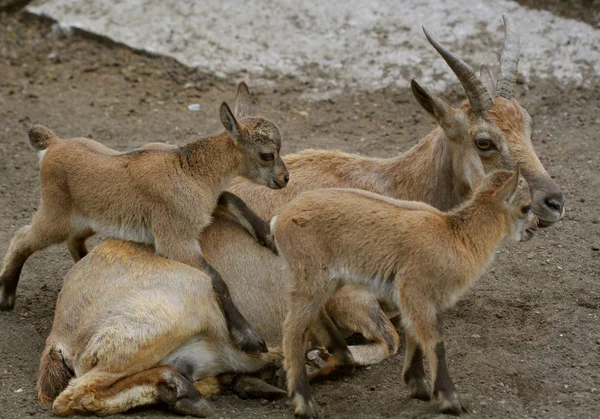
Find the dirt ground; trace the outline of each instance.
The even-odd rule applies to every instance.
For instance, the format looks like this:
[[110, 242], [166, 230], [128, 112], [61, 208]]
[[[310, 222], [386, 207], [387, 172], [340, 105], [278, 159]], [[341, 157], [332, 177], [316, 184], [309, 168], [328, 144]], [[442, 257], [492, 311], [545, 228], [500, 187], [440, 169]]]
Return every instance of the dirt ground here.
[[[509, 417], [600, 418], [600, 213], [600, 154], [597, 137], [600, 130], [600, 81], [596, 75], [591, 88], [584, 90], [546, 80], [535, 80], [518, 86], [519, 100], [534, 117], [534, 145], [542, 162], [567, 195], [567, 216], [526, 243], [500, 249], [493, 268], [456, 307], [444, 316], [449, 366], [460, 393], [472, 410], [471, 417]], [[182, 144], [190, 133], [211, 133], [218, 129], [217, 108], [222, 100], [233, 100], [236, 79], [221, 80], [181, 66], [171, 60], [141, 55], [123, 47], [77, 35], [65, 40], [52, 35], [50, 26], [13, 10], [0, 16], [0, 254], [4, 254], [16, 229], [28, 223], [39, 201], [37, 156], [28, 143], [26, 132], [34, 122], [50, 126], [60, 136], [88, 136], [123, 151], [155, 140]], [[355, 94], [349, 91], [333, 100], [306, 103], [298, 98], [310, 85], [283, 78], [276, 89], [251, 88], [259, 110], [278, 124], [285, 135], [283, 150], [288, 153], [307, 148], [334, 148], [374, 156], [391, 156], [408, 148], [435, 126], [413, 99], [408, 89]], [[35, 254], [24, 267], [14, 312], [0, 314], [0, 418], [50, 417], [50, 411], [36, 400], [35, 386], [39, 357], [51, 327], [55, 302], [64, 276], [72, 263], [63, 245]], [[378, 417], [438, 417], [432, 405], [408, 398], [408, 390], [401, 381], [402, 351], [383, 363], [314, 385], [315, 397], [329, 417], [357, 418]], [[290, 417], [292, 410], [286, 399], [271, 403], [225, 396], [213, 400], [219, 418]], [[570, 14], [597, 24], [598, 12], [590, 1], [574, 2], [582, 11]], [[160, 410], [142, 409], [121, 417], [160, 417], [172, 414]], [[457, 84], [443, 97], [456, 105], [465, 95]], [[200, 104], [199, 112], [188, 111], [188, 104]]]

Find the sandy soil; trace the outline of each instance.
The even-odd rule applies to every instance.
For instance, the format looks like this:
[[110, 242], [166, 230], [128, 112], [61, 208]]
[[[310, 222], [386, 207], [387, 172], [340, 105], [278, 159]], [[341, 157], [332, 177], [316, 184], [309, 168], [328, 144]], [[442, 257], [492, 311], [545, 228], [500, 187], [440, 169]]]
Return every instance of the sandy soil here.
[[[566, 219], [524, 244], [500, 249], [494, 267], [455, 308], [444, 316], [450, 372], [472, 410], [472, 417], [549, 417], [600, 418], [600, 292], [600, 180], [597, 138], [600, 127], [600, 80], [594, 80], [590, 89], [582, 90], [551, 81], [534, 80], [518, 86], [520, 102], [529, 110], [535, 121], [534, 145], [544, 165], [564, 189], [568, 199]], [[46, 124], [62, 136], [89, 136], [119, 150], [130, 149], [151, 141], [183, 142], [189, 133], [218, 130], [217, 107], [222, 99], [232, 100], [235, 83], [182, 67], [169, 59], [148, 57], [98, 40], [76, 36], [68, 40], [55, 39], [49, 25], [12, 12], [0, 15], [0, 254], [4, 254], [15, 230], [28, 223], [39, 202], [37, 155], [28, 144], [26, 133], [32, 123]], [[308, 103], [299, 96], [312, 85], [289, 78], [280, 81], [275, 89], [252, 89], [259, 110], [279, 124], [285, 134], [284, 151], [288, 153], [309, 147], [334, 148], [376, 156], [388, 156], [407, 149], [434, 126], [406, 90], [387, 89], [367, 94], [345, 93], [332, 100]], [[35, 383], [40, 353], [51, 327], [56, 296], [71, 262], [63, 245], [40, 252], [29, 260], [22, 274], [15, 311], [0, 314], [0, 418], [49, 417], [49, 410], [36, 400]], [[400, 378], [403, 350], [383, 363], [314, 385], [315, 397], [330, 417], [436, 417], [432, 405], [411, 399]], [[287, 400], [270, 403], [227, 396], [213, 400], [220, 418], [291, 417]], [[460, 87], [454, 84], [443, 97], [456, 105], [464, 97]], [[144, 408], [122, 417], [160, 417], [169, 413]], [[187, 106], [199, 102], [200, 112], [190, 112]]]

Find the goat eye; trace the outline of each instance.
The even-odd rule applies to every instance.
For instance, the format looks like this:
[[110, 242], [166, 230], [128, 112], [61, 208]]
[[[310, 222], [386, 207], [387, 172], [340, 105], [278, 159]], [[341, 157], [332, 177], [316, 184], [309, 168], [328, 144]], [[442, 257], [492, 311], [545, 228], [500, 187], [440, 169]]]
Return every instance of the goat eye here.
[[523, 214], [527, 214], [531, 209], [531, 205], [526, 205], [521, 208], [521, 211]]
[[486, 151], [490, 151], [496, 149], [496, 147], [492, 141], [488, 139], [477, 139], [476, 138], [475, 143], [479, 150]]
[[261, 159], [265, 161], [273, 161], [275, 157], [273, 153], [261, 153], [260, 156]]

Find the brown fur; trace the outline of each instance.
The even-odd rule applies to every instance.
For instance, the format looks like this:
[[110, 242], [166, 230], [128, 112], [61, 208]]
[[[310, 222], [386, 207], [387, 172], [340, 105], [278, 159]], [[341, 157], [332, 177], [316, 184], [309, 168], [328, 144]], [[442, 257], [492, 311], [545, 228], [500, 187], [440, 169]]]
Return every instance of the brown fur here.
[[[55, 400], [53, 410], [56, 415], [83, 413], [109, 414], [123, 411], [135, 406], [164, 402], [180, 413], [190, 403], [197, 408], [188, 414], [198, 415], [209, 410], [206, 401], [200, 401], [189, 380], [172, 367], [161, 366], [162, 361], [173, 355], [184, 343], [202, 332], [204, 341], [209, 345], [230, 354], [235, 353], [255, 370], [281, 359], [281, 354], [276, 351], [256, 357], [247, 355], [233, 347], [209, 277], [195, 268], [159, 257], [149, 246], [108, 239], [71, 269], [59, 294], [53, 327], [43, 356], [38, 381], [38, 394], [41, 401]], [[62, 358], [75, 372], [75, 377], [70, 380], [56, 380], [54, 374], [60, 367], [56, 348], [60, 348]], [[133, 269], [138, 273], [124, 281], [119, 272]], [[182, 295], [173, 296], [169, 291], [177, 288]], [[193, 317], [185, 313], [191, 307], [195, 307]], [[229, 342], [226, 348], [216, 342]], [[167, 362], [174, 366], [178, 362]]]
[[[499, 241], [509, 236], [521, 240], [531, 237], [525, 230], [536, 223], [530, 208], [531, 197], [525, 180], [516, 173], [502, 171], [489, 175], [483, 179], [473, 198], [450, 212], [444, 213], [426, 204], [394, 200], [364, 191], [348, 189], [319, 190], [304, 193], [283, 208], [271, 222], [271, 229], [280, 253], [287, 262], [292, 278], [288, 301], [289, 310], [284, 325], [283, 347], [289, 393], [294, 396], [297, 415], [309, 417], [318, 417], [316, 404], [308, 392], [303, 352], [306, 345], [306, 333], [341, 283], [356, 283], [364, 285], [400, 310], [407, 334], [415, 338], [429, 361], [433, 383], [441, 382], [433, 389], [442, 409], [460, 413], [461, 407], [450, 379], [440, 365], [445, 362], [438, 344], [443, 341], [436, 321], [437, 313], [451, 307], [479, 275], [492, 256]], [[443, 383], [445, 392], [437, 393]]]
[[[277, 188], [286, 186], [288, 173], [278, 153], [281, 145], [281, 134], [273, 122], [243, 114], [238, 115], [239, 123], [224, 103], [221, 108], [221, 119], [228, 132], [210, 138], [196, 141], [178, 148], [153, 145], [126, 153], [118, 153], [92, 140], [81, 138], [61, 140], [47, 128], [37, 125], [30, 130], [30, 140], [33, 146], [44, 151], [40, 169], [42, 196], [41, 206], [34, 216], [32, 224], [19, 230], [9, 247], [0, 279], [1, 296], [0, 309], [12, 309], [20, 271], [27, 258], [33, 253], [55, 243], [67, 241], [75, 262], [87, 253], [84, 242], [97, 229], [109, 236], [154, 244], [159, 254], [204, 269], [204, 262], [196, 239], [211, 220], [211, 215], [223, 190], [235, 176], [243, 175], [258, 183]], [[238, 109], [248, 109], [249, 105], [239, 105], [250, 100], [247, 89], [242, 83], [238, 91]], [[261, 155], [271, 155], [271, 161], [261, 160]]]

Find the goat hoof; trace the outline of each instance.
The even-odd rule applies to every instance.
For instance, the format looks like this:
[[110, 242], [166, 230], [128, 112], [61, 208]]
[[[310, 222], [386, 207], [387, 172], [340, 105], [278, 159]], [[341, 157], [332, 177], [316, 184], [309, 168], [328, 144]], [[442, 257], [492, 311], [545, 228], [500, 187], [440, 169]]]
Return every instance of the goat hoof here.
[[442, 393], [438, 393], [436, 397], [440, 412], [446, 414], [450, 414], [456, 416], [460, 416], [464, 412], [468, 411], [462, 404], [456, 392], [446, 395]]
[[168, 382], [158, 384], [158, 391], [159, 399], [168, 405], [170, 409], [178, 413], [198, 417], [206, 417], [214, 414], [214, 410], [208, 401], [202, 397], [193, 384], [182, 376], [177, 375], [170, 378]]
[[202, 418], [211, 416], [216, 413], [211, 405], [206, 399], [202, 398], [193, 399], [189, 398], [183, 398], [178, 400], [174, 404], [170, 405], [170, 409], [180, 414], [184, 415], [188, 415]]
[[316, 402], [312, 396], [307, 400], [297, 397], [295, 399], [296, 406], [295, 411], [295, 416], [300, 418], [307, 419], [318, 419], [320, 416], [319, 408]]
[[163, 382], [158, 385], [158, 391], [159, 399], [165, 403], [169, 405], [174, 404], [179, 396], [177, 386], [171, 383], [164, 384]]
[[287, 392], [281, 388], [272, 385], [259, 378], [246, 376], [240, 376], [235, 381], [233, 387], [233, 392], [243, 399], [252, 398], [257, 398], [271, 400], [279, 399], [287, 396]]
[[261, 353], [267, 353], [268, 349], [266, 344], [263, 338], [256, 332], [252, 328], [247, 328], [245, 331], [232, 330], [231, 336], [234, 343], [239, 349], [246, 353], [250, 355], [258, 355]]
[[5, 287], [0, 285], [0, 311], [11, 311], [14, 309], [15, 299], [15, 293], [10, 293], [6, 291]]
[[415, 378], [411, 379], [406, 383], [409, 388], [411, 397], [419, 400], [426, 401], [431, 400], [430, 391], [426, 382], [423, 377], [418, 377], [420, 378]]

